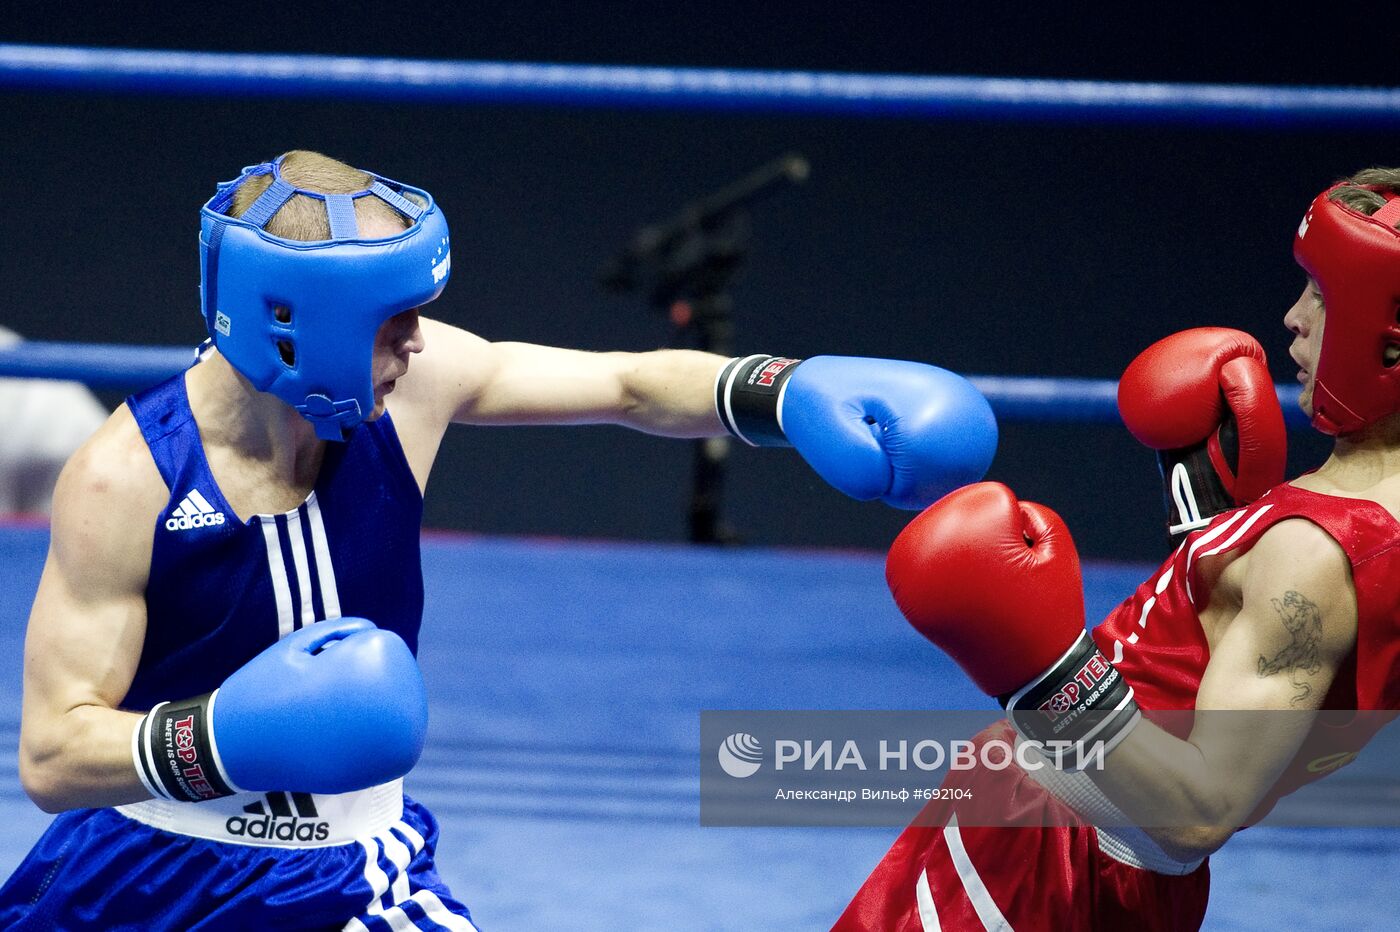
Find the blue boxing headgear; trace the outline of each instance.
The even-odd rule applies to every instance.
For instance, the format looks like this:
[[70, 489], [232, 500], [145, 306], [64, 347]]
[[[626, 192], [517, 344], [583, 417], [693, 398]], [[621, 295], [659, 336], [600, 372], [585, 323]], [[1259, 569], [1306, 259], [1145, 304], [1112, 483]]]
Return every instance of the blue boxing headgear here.
[[[245, 168], [238, 179], [220, 184], [217, 193], [201, 210], [202, 309], [209, 335], [223, 357], [259, 390], [269, 392], [296, 408], [314, 426], [319, 439], [341, 440], [373, 410], [372, 357], [377, 331], [388, 318], [436, 299], [450, 275], [449, 233], [444, 217], [428, 193], [369, 173], [373, 184], [352, 194], [327, 194], [297, 188], [281, 177], [279, 160]], [[295, 241], [273, 235], [263, 229], [276, 212], [296, 193], [324, 201], [331, 234], [329, 241]], [[409, 225], [403, 232], [385, 239], [360, 237], [354, 204], [360, 197], [377, 197], [402, 215]], [[225, 214], [239, 185], [251, 176], [271, 174], [272, 183], [239, 218]]]

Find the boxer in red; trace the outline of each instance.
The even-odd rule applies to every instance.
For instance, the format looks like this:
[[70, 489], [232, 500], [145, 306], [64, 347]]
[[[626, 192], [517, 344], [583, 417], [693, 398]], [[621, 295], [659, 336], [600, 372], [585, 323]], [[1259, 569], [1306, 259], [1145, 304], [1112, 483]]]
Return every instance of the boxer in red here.
[[1373, 723], [1346, 729], [1317, 729], [1313, 715], [1198, 716], [1186, 728], [1157, 725], [1172, 710], [1400, 710], [1400, 321], [1400, 169], [1370, 169], [1319, 194], [1299, 227], [1293, 249], [1309, 281], [1285, 319], [1304, 388], [1299, 402], [1317, 428], [1336, 438], [1334, 451], [1320, 469], [1283, 484], [1283, 430], [1261, 349], [1245, 335], [1212, 329], [1169, 336], [1136, 359], [1120, 383], [1120, 409], [1134, 436], [1158, 449], [1168, 490], [1169, 524], [1180, 544], [1159, 570], [1090, 634], [1084, 630], [1079, 559], [1060, 517], [993, 482], [954, 491], [917, 517], [895, 541], [886, 564], [889, 585], [905, 617], [1005, 707], [1009, 718], [977, 739], [1097, 741], [1106, 749], [1100, 768], [983, 769], [952, 774], [944, 784], [976, 787], [983, 806], [1000, 805], [1010, 828], [963, 824], [941, 803], [932, 803], [898, 839], [836, 923], [836, 930], [1194, 930], [1204, 921], [1209, 882], [1207, 858], [1239, 828], [1258, 820], [1283, 795], [1328, 771], [1308, 763], [1346, 759], [1374, 733]]

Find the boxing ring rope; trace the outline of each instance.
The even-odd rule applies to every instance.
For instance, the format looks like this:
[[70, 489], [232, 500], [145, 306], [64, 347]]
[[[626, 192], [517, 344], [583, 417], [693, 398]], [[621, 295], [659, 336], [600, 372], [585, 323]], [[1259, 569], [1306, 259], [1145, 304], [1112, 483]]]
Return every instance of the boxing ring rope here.
[[553, 105], [916, 117], [988, 117], [1002, 122], [1034, 119], [1201, 124], [1235, 126], [1361, 125], [1371, 128], [1400, 123], [1400, 88], [1306, 87], [813, 72], [398, 59], [284, 54], [224, 53], [0, 44], [0, 88], [39, 88], [166, 95], [215, 94], [425, 102]]
[[[77, 380], [96, 388], [133, 389], [160, 381], [187, 367], [193, 356], [189, 348], [31, 341], [0, 350], [0, 376]], [[1116, 402], [1117, 382], [1101, 379], [995, 376], [969, 376], [969, 380], [986, 396], [1000, 420], [1026, 422], [1119, 424]], [[1307, 419], [1297, 405], [1300, 386], [1280, 385], [1275, 386], [1290, 427], [1306, 427]]]

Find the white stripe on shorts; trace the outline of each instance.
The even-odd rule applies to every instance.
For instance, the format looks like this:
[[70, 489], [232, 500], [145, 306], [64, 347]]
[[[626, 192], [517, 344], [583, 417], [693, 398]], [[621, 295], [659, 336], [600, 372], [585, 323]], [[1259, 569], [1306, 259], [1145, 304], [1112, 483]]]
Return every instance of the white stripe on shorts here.
[[[406, 902], [415, 902], [431, 922], [455, 932], [477, 932], [476, 928], [466, 919], [451, 912], [433, 891], [424, 889], [410, 891], [408, 869], [413, 857], [424, 848], [425, 842], [420, 833], [401, 819], [384, 832], [359, 839], [366, 856], [364, 876], [371, 889], [372, 898], [365, 910], [365, 915], [384, 922], [394, 932], [404, 932], [418, 928], [402, 907]], [[354, 918], [343, 927], [350, 932], [369, 932], [369, 927], [363, 919]], [[386, 859], [394, 866], [394, 874], [391, 878], [378, 864], [381, 846]], [[389, 908], [385, 908], [383, 901], [385, 894], [390, 894]]]
[[451, 912], [431, 890], [420, 890], [411, 897], [413, 901], [417, 902], [424, 911], [428, 919], [454, 932], [479, 932], [470, 921], [463, 917]]
[[[480, 932], [469, 920], [450, 911], [431, 890], [419, 890], [410, 897], [423, 911], [427, 919], [439, 927], [448, 929], [452, 932]], [[400, 906], [395, 906], [375, 916], [382, 919], [393, 932], [415, 932], [420, 929], [408, 916]], [[369, 927], [361, 920], [357, 918], [352, 920], [343, 927], [345, 932], [370, 932]]]
[[987, 932], [1013, 932], [1012, 928], [1001, 913], [969, 857], [959, 831], [955, 815], [944, 829], [943, 835], [957, 873], [976, 913]]
[[921, 871], [916, 887], [916, 896], [921, 924], [923, 932], [941, 932], [941, 925], [937, 913], [926, 871]]
[[390, 885], [390, 904], [397, 904], [409, 897], [408, 869], [414, 852], [409, 849], [394, 833], [390, 831], [379, 835], [387, 859], [394, 865], [396, 871]]

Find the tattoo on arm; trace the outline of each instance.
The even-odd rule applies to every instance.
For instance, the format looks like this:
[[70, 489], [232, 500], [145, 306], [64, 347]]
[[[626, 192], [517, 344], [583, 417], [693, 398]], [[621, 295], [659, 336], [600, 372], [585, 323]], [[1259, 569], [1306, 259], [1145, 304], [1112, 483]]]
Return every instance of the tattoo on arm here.
[[1280, 599], [1272, 598], [1272, 604], [1282, 623], [1291, 636], [1291, 642], [1279, 650], [1272, 659], [1260, 656], [1258, 660], [1258, 674], [1261, 678], [1285, 672], [1298, 691], [1289, 702], [1294, 706], [1301, 706], [1313, 692], [1313, 686], [1305, 680], [1321, 671], [1319, 649], [1322, 633], [1322, 621], [1320, 611], [1316, 605], [1300, 593], [1290, 590]]

